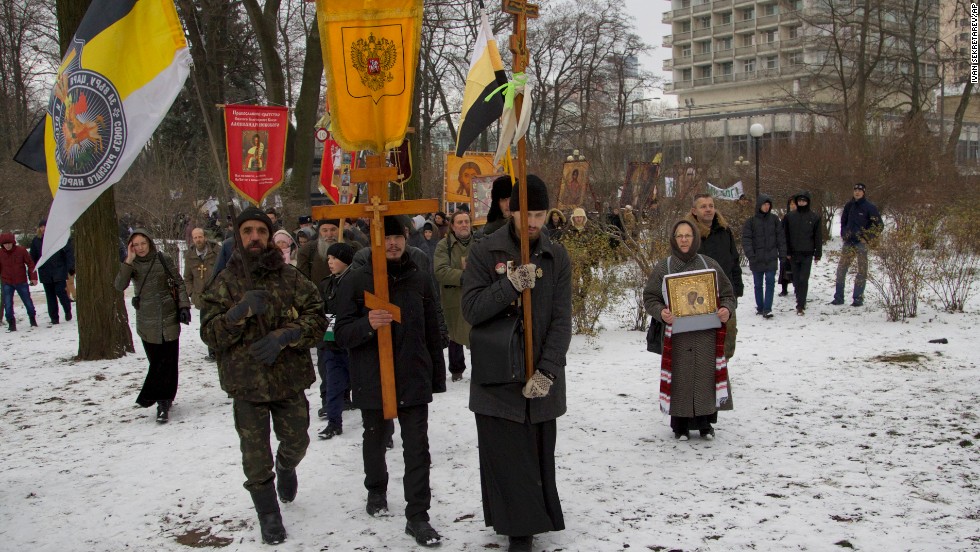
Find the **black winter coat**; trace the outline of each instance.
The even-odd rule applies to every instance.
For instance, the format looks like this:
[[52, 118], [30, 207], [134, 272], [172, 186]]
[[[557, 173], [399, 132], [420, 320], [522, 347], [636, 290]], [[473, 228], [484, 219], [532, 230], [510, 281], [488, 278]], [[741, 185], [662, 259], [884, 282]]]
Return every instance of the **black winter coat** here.
[[764, 194], [760, 194], [756, 203], [756, 211], [753, 217], [749, 218], [743, 226], [742, 239], [743, 250], [750, 264], [750, 269], [754, 272], [765, 272], [778, 270], [778, 260], [786, 257], [786, 250], [785, 233], [777, 216], [771, 212], [763, 213], [760, 209], [765, 202], [773, 205], [771, 198]]
[[[41, 283], [53, 283], [66, 281], [70, 273], [74, 273], [75, 269], [75, 260], [73, 248], [73, 241], [69, 237], [68, 244], [57, 252], [43, 265], [37, 268], [38, 278]], [[33, 238], [29, 253], [32, 259], [36, 263], [40, 259], [42, 251], [42, 238], [38, 236]]]
[[783, 219], [782, 224], [786, 236], [787, 252], [788, 256], [801, 255], [813, 255], [814, 259], [820, 260], [822, 256], [822, 227], [820, 215], [809, 210], [809, 205], [805, 211], [798, 210], [788, 212]]
[[[400, 408], [426, 404], [432, 401], [432, 394], [446, 391], [446, 371], [436, 310], [436, 305], [429, 274], [419, 267], [406, 253], [401, 260], [387, 265], [389, 301], [401, 309], [401, 322], [392, 323], [391, 328], [397, 401]], [[350, 354], [350, 369], [353, 404], [360, 409], [382, 409], [381, 379], [377, 332], [372, 328], [368, 320], [369, 309], [364, 305], [364, 291], [374, 291], [373, 272], [369, 256], [367, 264], [344, 276], [337, 291], [335, 340], [338, 346], [348, 349]]]
[[727, 221], [721, 213], [716, 212], [710, 228], [700, 223], [692, 213], [688, 214], [684, 219], [690, 223], [696, 224], [701, 238], [701, 242], [698, 252], [715, 260], [721, 267], [723, 272], [728, 278], [731, 283], [736, 297], [742, 297], [744, 290], [742, 279], [742, 272], [740, 264], [740, 257], [734, 235]]
[[[529, 411], [531, 424], [552, 420], [566, 412], [566, 386], [565, 375], [566, 355], [571, 339], [571, 266], [568, 253], [564, 247], [542, 234], [536, 243], [531, 244], [531, 262], [542, 271], [531, 292], [533, 312], [533, 357], [535, 369], [543, 369], [557, 376], [547, 397], [529, 400], [521, 394], [522, 384], [479, 385], [471, 382], [469, 408], [476, 413], [523, 423]], [[474, 326], [498, 316], [518, 299], [519, 294], [506, 276], [498, 272], [496, 268], [510, 260], [520, 265], [520, 245], [511, 223], [471, 246], [467, 255], [467, 265], [462, 277], [462, 310], [464, 319]], [[472, 328], [471, 336], [480, 329]]]

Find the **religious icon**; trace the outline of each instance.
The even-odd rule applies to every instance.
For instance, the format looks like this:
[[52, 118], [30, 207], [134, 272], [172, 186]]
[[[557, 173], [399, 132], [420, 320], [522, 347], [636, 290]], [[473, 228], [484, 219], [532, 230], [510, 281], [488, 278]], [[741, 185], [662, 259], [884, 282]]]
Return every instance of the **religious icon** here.
[[242, 170], [256, 172], [265, 170], [265, 163], [266, 145], [268, 142], [268, 131], [254, 131], [250, 130], [242, 132], [243, 155], [244, 160]]
[[485, 224], [492, 202], [492, 187], [493, 181], [501, 175], [494, 174], [474, 177], [471, 182], [473, 187], [473, 195], [472, 224], [475, 226]]
[[479, 176], [481, 174], [480, 167], [474, 162], [465, 162], [460, 168], [458, 174], [458, 184], [455, 194], [470, 196], [472, 189], [471, 181], [475, 176]]
[[632, 205], [641, 210], [649, 208], [657, 199], [657, 190], [656, 185], [659, 174], [659, 164], [643, 162], [629, 162], [626, 179], [620, 198], [620, 206]]
[[497, 175], [498, 171], [493, 164], [493, 154], [481, 152], [466, 152], [463, 157], [457, 157], [452, 151], [446, 154], [444, 178], [444, 198], [446, 203], [462, 203], [473, 204], [475, 197], [475, 190], [473, 180], [482, 176], [491, 175]]
[[717, 275], [715, 271], [710, 269], [666, 275], [664, 279], [664, 284], [666, 291], [664, 296], [668, 302], [668, 307], [676, 318], [681, 318], [702, 315], [709, 315], [714, 316], [718, 309], [717, 294]]
[[563, 175], [558, 197], [558, 203], [560, 207], [578, 207], [583, 205], [588, 185], [588, 177], [589, 165], [587, 161], [574, 161], [565, 163], [563, 169]]

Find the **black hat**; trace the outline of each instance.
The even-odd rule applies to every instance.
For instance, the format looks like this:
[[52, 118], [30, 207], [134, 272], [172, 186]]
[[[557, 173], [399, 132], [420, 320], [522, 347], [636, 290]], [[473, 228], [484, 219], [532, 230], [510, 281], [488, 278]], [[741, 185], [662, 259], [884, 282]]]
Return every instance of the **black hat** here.
[[864, 183], [859, 182], [854, 185], [853, 189], [856, 190], [866, 191], [866, 187]]
[[405, 236], [406, 225], [400, 216], [384, 216], [384, 236], [395, 235]]
[[47, 220], [46, 218], [42, 218], [39, 222], [37, 226], [40, 227], [44, 226], [46, 227]]
[[491, 195], [491, 199], [495, 202], [505, 198], [511, 197], [513, 184], [512, 186], [511, 177], [505, 175], [495, 179], [492, 184]]
[[[548, 190], [546, 185], [540, 178], [530, 173], [527, 177], [527, 211], [536, 211], [547, 210], [550, 208]], [[514, 188], [510, 200], [510, 209], [512, 212], [520, 210], [519, 202], [518, 183]]]
[[323, 225], [325, 224], [329, 224], [340, 227], [340, 220], [338, 219], [321, 219], [318, 223], [318, 227]]
[[312, 222], [312, 216], [306, 215], [308, 216], [302, 216], [298, 217], [298, 224], [302, 225], [303, 224], [311, 224]]
[[253, 206], [251, 206], [242, 211], [235, 220], [235, 225], [236, 231], [244, 222], [252, 220], [261, 222], [267, 226], [270, 234], [272, 233], [272, 221], [264, 211]]
[[342, 242], [332, 244], [327, 251], [327, 256], [331, 256], [348, 265], [352, 263], [354, 252], [353, 248], [348, 243]]

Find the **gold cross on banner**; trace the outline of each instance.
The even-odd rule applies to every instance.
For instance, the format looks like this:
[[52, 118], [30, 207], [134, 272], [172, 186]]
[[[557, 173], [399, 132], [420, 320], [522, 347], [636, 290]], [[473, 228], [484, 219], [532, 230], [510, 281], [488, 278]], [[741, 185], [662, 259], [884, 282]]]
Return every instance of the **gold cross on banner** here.
[[[385, 237], [383, 217], [388, 216], [434, 212], [438, 210], [438, 199], [400, 201], [388, 201], [388, 183], [395, 180], [399, 173], [396, 168], [385, 166], [385, 157], [381, 155], [369, 155], [366, 160], [366, 168], [351, 169], [350, 183], [367, 182], [369, 203], [312, 207], [312, 213], [315, 219], [338, 218], [358, 218], [367, 215], [371, 218], [370, 228], [374, 294], [365, 291], [365, 307], [369, 309], [382, 309], [391, 313], [394, 321], [401, 323], [400, 308], [389, 302], [388, 278], [385, 251]], [[393, 419], [397, 417], [397, 405], [390, 324], [377, 328], [384, 419]]]

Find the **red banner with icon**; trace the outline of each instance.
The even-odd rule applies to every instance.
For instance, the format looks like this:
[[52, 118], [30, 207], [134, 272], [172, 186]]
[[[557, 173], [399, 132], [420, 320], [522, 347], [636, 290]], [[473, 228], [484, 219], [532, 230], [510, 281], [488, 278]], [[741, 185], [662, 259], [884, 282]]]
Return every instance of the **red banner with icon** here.
[[284, 181], [285, 153], [288, 124], [288, 109], [284, 107], [245, 105], [226, 105], [224, 109], [225, 117], [226, 145], [229, 181], [233, 189], [257, 206]]
[[340, 204], [340, 189], [339, 185], [342, 178], [343, 154], [342, 147], [331, 137], [324, 139], [324, 150], [322, 158], [320, 174], [320, 189], [331, 199], [334, 204]]

